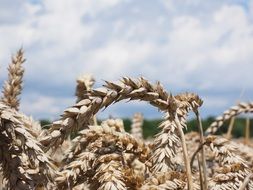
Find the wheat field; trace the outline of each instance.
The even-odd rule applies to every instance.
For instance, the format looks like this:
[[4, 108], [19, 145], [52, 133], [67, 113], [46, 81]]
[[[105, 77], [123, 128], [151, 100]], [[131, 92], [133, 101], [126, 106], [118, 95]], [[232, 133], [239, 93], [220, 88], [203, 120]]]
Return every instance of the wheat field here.
[[[249, 133], [249, 119], [247, 122], [245, 139], [234, 139], [231, 135], [231, 131], [235, 117], [241, 113], [253, 113], [253, 102], [241, 102], [227, 110], [212, 123], [207, 130], [203, 132], [199, 109], [203, 102], [197, 94], [187, 92], [175, 95], [165, 89], [159, 82], [153, 84], [143, 77], [136, 79], [125, 77], [116, 82], [105, 81], [104, 85], [100, 88], [94, 89], [92, 85], [96, 82], [93, 77], [88, 75], [79, 77], [76, 82], [76, 103], [64, 110], [58, 120], [53, 122], [47, 130], [37, 122], [19, 111], [20, 102], [19, 97], [22, 90], [22, 80], [24, 72], [23, 64], [25, 59], [21, 48], [13, 58], [8, 69], [8, 78], [4, 84], [0, 107], [0, 175], [1, 179], [0, 190], [28, 190], [32, 189], [39, 190], [72, 190], [92, 189], [105, 190], [166, 190], [178, 190], [182, 189], [195, 190], [233, 190], [253, 189], [253, 145]], [[124, 124], [120, 118], [116, 119], [109, 118], [98, 125], [96, 114], [112, 104], [125, 100], [137, 100], [144, 101], [160, 110], [163, 120], [158, 127], [161, 131], [150, 139], [143, 139], [143, 114], [137, 113], [133, 116], [130, 134], [125, 131]], [[198, 132], [183, 133], [187, 128], [187, 116], [189, 112], [193, 112], [198, 122]], [[216, 131], [223, 125], [225, 121], [231, 121], [227, 134], [221, 135], [215, 135]], [[78, 134], [72, 139], [71, 134]]]

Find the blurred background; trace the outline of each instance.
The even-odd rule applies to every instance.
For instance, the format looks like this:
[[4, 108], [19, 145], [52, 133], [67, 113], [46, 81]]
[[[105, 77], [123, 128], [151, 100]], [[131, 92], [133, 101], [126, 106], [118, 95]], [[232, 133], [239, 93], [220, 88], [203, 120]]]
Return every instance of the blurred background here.
[[[204, 101], [201, 111], [201, 116], [207, 120], [212, 116], [220, 115], [223, 111], [233, 105], [238, 101], [252, 101], [253, 87], [252, 83], [253, 59], [253, 0], [155, 0], [25, 0], [0, 0], [0, 80], [1, 84], [7, 77], [7, 67], [13, 54], [22, 46], [25, 51], [25, 68], [24, 89], [21, 98], [21, 111], [37, 119], [56, 120], [65, 108], [74, 104], [75, 100], [74, 96], [77, 77], [83, 74], [92, 74], [96, 80], [95, 87], [100, 87], [105, 79], [115, 81], [123, 76], [138, 77], [142, 76], [154, 82], [160, 81], [166, 89], [174, 94], [187, 91], [197, 93]], [[109, 116], [129, 118], [136, 112], [142, 112], [146, 119], [162, 118], [162, 114], [145, 103], [137, 102], [128, 104], [124, 102], [112, 106], [99, 114], [100, 118], [105, 118]]]

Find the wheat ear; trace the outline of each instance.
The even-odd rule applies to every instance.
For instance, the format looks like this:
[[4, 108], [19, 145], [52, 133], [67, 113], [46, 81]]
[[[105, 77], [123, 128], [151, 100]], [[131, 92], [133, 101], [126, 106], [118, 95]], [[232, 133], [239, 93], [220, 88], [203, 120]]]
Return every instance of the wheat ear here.
[[6, 188], [11, 190], [28, 189], [33, 189], [41, 187], [45, 187], [49, 188], [52, 183], [52, 179], [55, 173], [55, 169], [53, 165], [50, 161], [46, 154], [42, 151], [41, 147], [42, 145], [38, 142], [35, 134], [29, 132], [35, 127], [31, 126], [26, 126], [29, 124], [29, 120], [23, 115], [1, 103], [0, 104], [0, 163], [3, 167], [3, 173], [4, 177], [7, 181]]
[[224, 112], [222, 116], [217, 117], [215, 120], [208, 128], [205, 132], [205, 135], [214, 134], [224, 123], [226, 121], [237, 115], [238, 115], [242, 113], [252, 113], [253, 111], [253, 102], [246, 103], [242, 102], [237, 105], [232, 107], [228, 110]]
[[[221, 138], [219, 138], [215, 136], [208, 136], [206, 139], [206, 145], [209, 147], [213, 154], [215, 161], [216, 159], [220, 167], [216, 169], [211, 181], [210, 182], [210, 190], [225, 189], [238, 190], [242, 184], [245, 178], [249, 175], [250, 171], [250, 169], [242, 158], [236, 154], [236, 147], [232, 146], [227, 139]], [[249, 183], [249, 187], [253, 188], [253, 183], [252, 179]]]
[[140, 113], [135, 113], [132, 120], [131, 129], [131, 133], [135, 138], [139, 139], [143, 139], [143, 132], [142, 128], [143, 126], [143, 115]]
[[154, 148], [152, 156], [150, 159], [152, 164], [151, 171], [154, 174], [161, 172], [167, 172], [176, 169], [175, 158], [177, 154], [177, 150], [182, 144], [184, 160], [187, 174], [188, 182], [188, 188], [191, 189], [193, 188], [192, 177], [191, 179], [190, 163], [186, 147], [184, 135], [182, 129], [187, 128], [186, 121], [186, 117], [189, 111], [198, 107], [202, 105], [202, 101], [197, 95], [190, 93], [184, 93], [173, 97], [171, 94], [168, 100], [169, 106], [169, 110], [166, 114], [165, 119], [159, 126], [162, 130], [155, 138], [153, 146]]
[[[139, 158], [139, 160], [143, 161], [147, 160], [149, 152], [149, 148], [143, 143], [135, 139], [130, 135], [123, 132], [119, 132], [115, 131], [112, 127], [106, 126], [90, 126], [89, 128], [82, 131], [80, 131], [80, 135], [74, 139], [74, 145], [66, 160], [67, 165], [65, 166], [63, 171], [59, 173], [59, 177], [57, 179], [58, 187], [63, 189], [69, 187], [71, 188], [81, 183], [85, 180], [93, 187], [105, 187], [113, 185], [111, 184], [117, 185], [118, 189], [123, 189], [120, 187], [125, 187], [128, 183], [122, 178], [124, 169], [129, 168], [126, 164], [123, 157], [123, 153], [130, 153], [134, 155]], [[116, 179], [117, 183], [112, 181]], [[110, 175], [109, 179], [106, 178]], [[112, 172], [111, 169], [114, 171], [116, 172]]]
[[106, 82], [105, 88], [99, 89], [95, 89], [91, 91], [88, 98], [84, 99], [77, 103], [73, 106], [65, 110], [60, 120], [54, 122], [49, 130], [50, 134], [42, 137], [41, 143], [48, 149], [51, 147], [56, 147], [60, 145], [66, 137], [72, 130], [76, 130], [81, 128], [87, 128], [89, 121], [99, 110], [107, 107], [111, 104], [125, 99], [136, 100], [140, 100], [148, 102], [163, 111], [167, 111], [169, 107], [168, 98], [168, 94], [159, 83], [153, 85], [143, 78], [136, 80], [124, 77], [120, 83]]
[[3, 88], [3, 93], [2, 102], [14, 109], [18, 110], [19, 108], [19, 100], [18, 96], [21, 94], [22, 88], [22, 81], [24, 70], [24, 69], [22, 65], [25, 61], [23, 54], [24, 54], [23, 50], [21, 49], [20, 49], [15, 56], [12, 57], [12, 61], [8, 69], [8, 79], [9, 80], [5, 81]]

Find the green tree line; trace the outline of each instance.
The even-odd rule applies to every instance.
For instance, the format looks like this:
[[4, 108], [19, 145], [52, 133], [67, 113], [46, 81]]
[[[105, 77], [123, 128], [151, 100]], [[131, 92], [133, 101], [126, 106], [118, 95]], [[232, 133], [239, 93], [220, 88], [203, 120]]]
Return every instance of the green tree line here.
[[[152, 137], [159, 132], [159, 127], [158, 129], [159, 124], [163, 121], [160, 119], [145, 119], [143, 125], [143, 134], [144, 138]], [[245, 132], [246, 120], [245, 118], [236, 118], [234, 124], [232, 135], [237, 138], [240, 137], [245, 136]], [[197, 122], [196, 119], [192, 119], [187, 122], [187, 130], [185, 130], [185, 132], [196, 131], [198, 130], [197, 126]], [[205, 131], [208, 127], [214, 121], [214, 117], [209, 117], [205, 119], [202, 119], [202, 123], [204, 130]], [[126, 131], [129, 132], [131, 128], [131, 123], [132, 123], [130, 118], [124, 118], [123, 120], [125, 128]], [[217, 133], [218, 134], [223, 134], [227, 132], [229, 121], [223, 125]], [[45, 126], [45, 128], [49, 127], [50, 123], [51, 123], [49, 120], [43, 119], [41, 120], [40, 121], [42, 126]], [[250, 135], [252, 138], [253, 134], [253, 119], [250, 119]], [[99, 124], [102, 121], [98, 121]]]

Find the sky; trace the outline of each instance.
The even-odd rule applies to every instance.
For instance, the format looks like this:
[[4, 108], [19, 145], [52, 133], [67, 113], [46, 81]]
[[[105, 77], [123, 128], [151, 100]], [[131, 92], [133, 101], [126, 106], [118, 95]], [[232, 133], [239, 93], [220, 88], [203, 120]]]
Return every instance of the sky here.
[[[46, 118], [53, 120], [59, 118], [64, 109], [74, 104], [75, 100], [75, 94], [76, 77], [85, 74], [92, 74], [96, 80], [95, 87], [99, 87], [103, 84], [103, 80], [116, 81], [125, 76], [136, 78], [142, 76], [153, 82], [160, 81], [168, 92], [175, 94], [186, 91], [196, 93], [205, 101], [200, 111], [203, 117], [220, 115], [224, 110], [240, 101], [251, 101], [253, 92], [253, 0], [154, 0], [30, 0], [0, 0], [0, 81], [2, 85], [7, 76], [7, 69], [11, 57], [21, 46], [25, 51], [26, 60], [25, 65], [24, 88], [21, 98], [21, 111], [38, 119]], [[156, 109], [142, 102], [127, 103], [123, 102], [113, 105], [98, 115], [107, 118], [110, 114], [115, 117], [130, 117], [136, 112], [142, 112], [146, 118], [163, 117]]]

